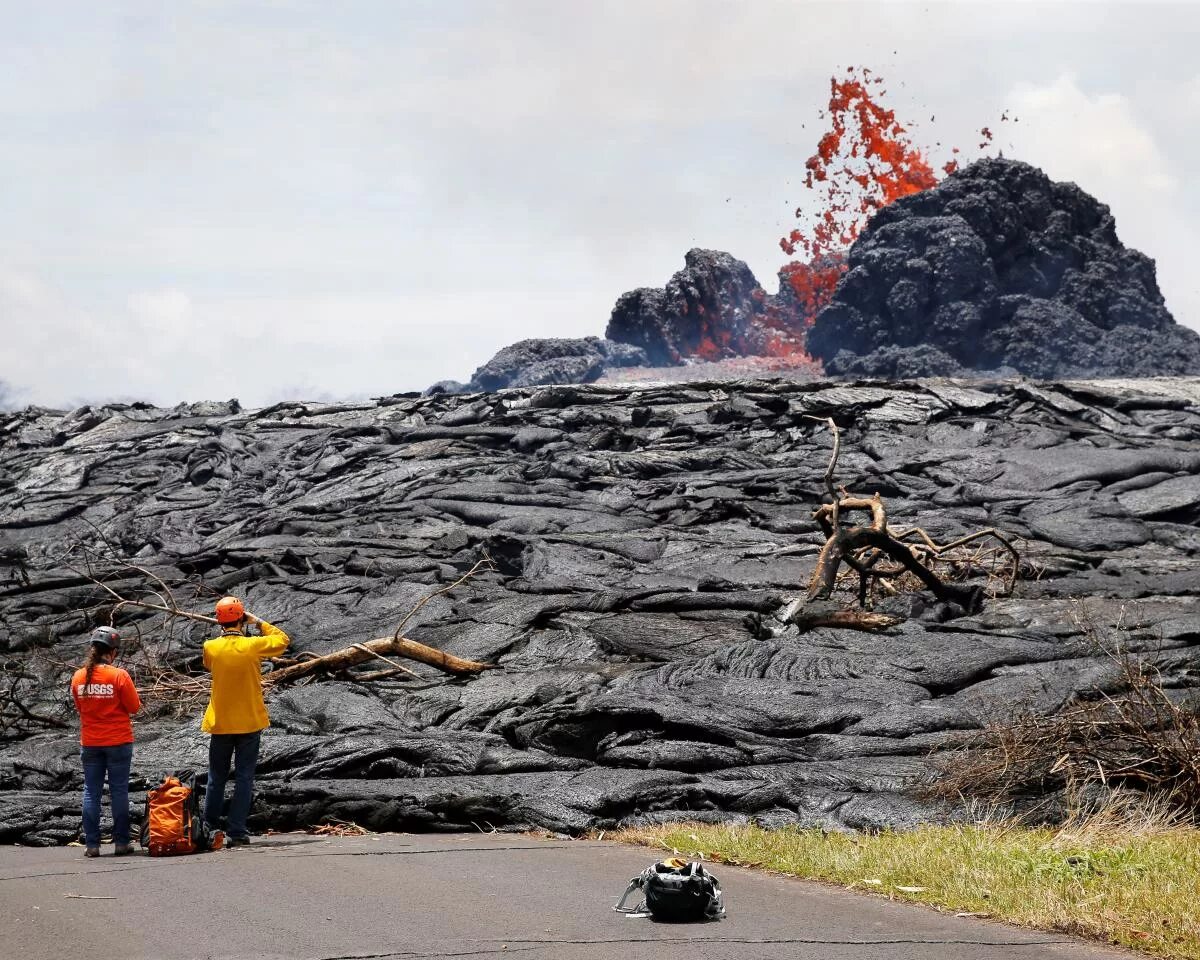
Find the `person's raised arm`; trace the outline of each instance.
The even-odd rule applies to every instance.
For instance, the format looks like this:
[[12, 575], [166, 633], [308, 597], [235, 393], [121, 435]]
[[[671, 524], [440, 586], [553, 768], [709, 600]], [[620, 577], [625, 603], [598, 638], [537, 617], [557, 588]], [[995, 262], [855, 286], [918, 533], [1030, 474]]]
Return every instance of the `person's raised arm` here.
[[247, 620], [258, 625], [263, 636], [257, 638], [256, 651], [261, 658], [269, 658], [281, 655], [287, 648], [290, 643], [290, 639], [286, 633], [277, 627], [247, 612]]

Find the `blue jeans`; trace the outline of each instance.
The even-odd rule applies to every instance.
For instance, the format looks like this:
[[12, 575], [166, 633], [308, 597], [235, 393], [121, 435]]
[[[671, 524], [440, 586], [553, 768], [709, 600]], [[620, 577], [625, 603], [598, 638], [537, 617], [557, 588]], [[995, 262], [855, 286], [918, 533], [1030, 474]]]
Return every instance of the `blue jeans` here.
[[246, 823], [251, 807], [255, 773], [262, 731], [242, 734], [210, 734], [209, 766], [204, 809], [204, 818], [210, 829], [218, 829], [224, 802], [224, 793], [232, 761], [234, 774], [234, 789], [227, 820], [228, 834], [231, 838], [244, 838], [248, 836]]
[[111, 800], [113, 824], [113, 840], [115, 844], [128, 844], [130, 840], [130, 822], [128, 797], [129, 779], [133, 750], [133, 743], [112, 746], [82, 746], [81, 753], [84, 777], [83, 810], [84, 845], [89, 848], [98, 848], [101, 842], [100, 823], [101, 801], [105, 779], [107, 775]]

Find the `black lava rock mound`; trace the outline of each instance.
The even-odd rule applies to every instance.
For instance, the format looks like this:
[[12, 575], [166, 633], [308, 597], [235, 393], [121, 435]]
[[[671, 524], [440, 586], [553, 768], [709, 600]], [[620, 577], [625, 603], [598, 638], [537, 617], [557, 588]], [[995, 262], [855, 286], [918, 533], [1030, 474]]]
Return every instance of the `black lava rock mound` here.
[[663, 288], [639, 288], [621, 295], [614, 307], [606, 331], [606, 338], [644, 349], [651, 366], [677, 365], [692, 357], [710, 360], [765, 355], [769, 338], [790, 327], [799, 328], [799, 305], [787, 288], [782, 296], [767, 295], [746, 263], [725, 252], [695, 248], [685, 254], [685, 268], [674, 275]]
[[1008, 159], [986, 159], [953, 174], [936, 188], [898, 200], [876, 214], [849, 253], [848, 268], [829, 305], [818, 315], [807, 339], [809, 353], [824, 361], [827, 373], [895, 378], [990, 371], [1044, 378], [1079, 376], [1149, 376], [1200, 373], [1200, 335], [1176, 323], [1165, 306], [1150, 257], [1121, 245], [1110, 209], [1071, 183], [1054, 183], [1036, 167]]
[[[409, 637], [498, 667], [464, 679], [409, 661], [416, 678], [373, 662], [373, 680], [328, 679], [267, 693], [272, 723], [263, 740], [252, 828], [296, 828], [334, 817], [376, 829], [544, 828], [567, 832], [673, 818], [864, 828], [901, 826], [942, 815], [913, 793], [939, 744], [1014, 710], [1051, 712], [1084, 690], [1110, 689], [1118, 666], [1087, 635], [1121, 621], [1123, 642], [1155, 663], [1174, 696], [1195, 696], [1200, 638], [1200, 380], [972, 384], [937, 381], [894, 387], [782, 382], [521, 388], [479, 395], [400, 396], [344, 405], [287, 403], [254, 412], [221, 402], [165, 410], [138, 405], [0, 414], [0, 842], [62, 843], [78, 835], [82, 791], [77, 729], [66, 686], [90, 628], [112, 611], [113, 598], [84, 577], [82, 548], [110, 549], [170, 581], [190, 580], [177, 598], [193, 610], [230, 591], [293, 636], [292, 653], [324, 653], [391, 633], [419, 599], [454, 582], [486, 552], [497, 568], [426, 604], [405, 628]], [[808, 583], [823, 538], [811, 514], [822, 496], [831, 440], [818, 418], [834, 417], [843, 436], [837, 479], [855, 492], [883, 494], [897, 526], [919, 525], [944, 542], [990, 525], [1019, 537], [1032, 576], [970, 618], [917, 595], [902, 604], [906, 623], [881, 634], [771, 627], [773, 614]], [[148, 707], [136, 723], [133, 809], [164, 771], [207, 766], [201, 697]], [[206, 624], [179, 622], [169, 637], [152, 632], [155, 619], [126, 608], [116, 622], [130, 641], [120, 661], [146, 690], [158, 665], [198, 676]], [[107, 580], [126, 595], [158, 586], [128, 567]]]
[[550, 338], [522, 340], [503, 348], [489, 361], [477, 369], [468, 384], [445, 382], [430, 387], [430, 393], [487, 392], [505, 388], [558, 384], [591, 383], [611, 368], [647, 365], [647, 357], [644, 351], [634, 346], [592, 336], [584, 338]]

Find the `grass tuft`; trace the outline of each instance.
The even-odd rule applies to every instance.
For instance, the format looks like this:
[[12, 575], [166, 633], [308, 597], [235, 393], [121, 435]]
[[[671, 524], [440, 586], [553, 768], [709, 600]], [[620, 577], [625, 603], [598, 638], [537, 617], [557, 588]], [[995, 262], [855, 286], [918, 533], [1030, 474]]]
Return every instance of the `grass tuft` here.
[[1058, 828], [1031, 828], [1004, 822], [923, 827], [911, 830], [873, 834], [829, 834], [818, 830], [686, 823], [627, 829], [606, 837], [673, 851], [712, 862], [749, 866], [933, 906], [941, 910], [987, 917], [1047, 931], [1058, 931], [1133, 948], [1158, 957], [1200, 960], [1200, 831], [1154, 815], [1132, 818], [1103, 813], [1073, 820]]

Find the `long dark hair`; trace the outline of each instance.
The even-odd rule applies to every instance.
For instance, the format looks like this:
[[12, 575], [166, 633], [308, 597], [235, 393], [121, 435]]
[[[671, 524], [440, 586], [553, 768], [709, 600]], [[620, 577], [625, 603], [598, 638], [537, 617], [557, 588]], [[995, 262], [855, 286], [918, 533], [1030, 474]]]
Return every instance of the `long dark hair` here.
[[103, 658], [107, 650], [103, 649], [99, 645], [93, 644], [89, 647], [87, 656], [82, 667], [86, 670], [85, 679], [85, 685], [91, 683], [92, 675], [96, 666], [103, 662]]

